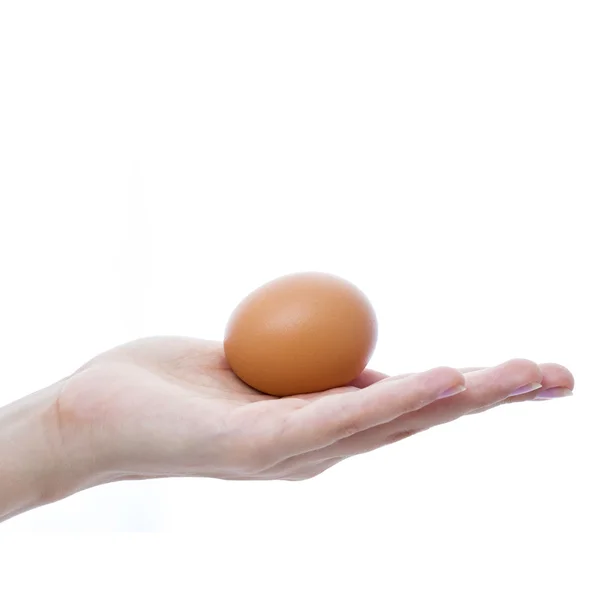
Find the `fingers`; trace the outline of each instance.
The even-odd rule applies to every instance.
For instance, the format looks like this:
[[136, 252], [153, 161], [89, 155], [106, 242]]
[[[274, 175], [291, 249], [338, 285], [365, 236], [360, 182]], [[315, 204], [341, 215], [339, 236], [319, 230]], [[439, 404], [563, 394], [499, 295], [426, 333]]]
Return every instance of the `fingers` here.
[[436, 403], [426, 410], [406, 416], [402, 423], [397, 423], [409, 430], [420, 430], [451, 421], [463, 415], [497, 403], [524, 389], [540, 389], [543, 376], [541, 370], [537, 364], [531, 361], [523, 359], [514, 359], [491, 368], [474, 370], [465, 374], [467, 390], [455, 398], [453, 402], [445, 401]]
[[573, 375], [568, 369], [561, 365], [554, 363], [542, 363], [539, 366], [543, 376], [542, 383], [542, 387], [534, 392], [517, 395], [506, 399], [504, 403], [515, 402], [520, 402], [525, 400], [538, 399], [546, 399], [571, 395], [574, 388], [574, 379]]
[[466, 390], [452, 397], [437, 400], [413, 411], [406, 411], [394, 419], [336, 442], [329, 447], [314, 451], [304, 456], [297, 456], [288, 463], [289, 468], [294, 466], [293, 460], [297, 462], [319, 460], [368, 452], [405, 438], [415, 433], [455, 419], [478, 408], [491, 405], [505, 399], [516, 390], [527, 384], [538, 383], [542, 380], [542, 372], [534, 362], [521, 359], [515, 359], [492, 368], [475, 370], [465, 375]]
[[539, 365], [542, 376], [541, 387], [535, 390], [528, 392], [518, 393], [501, 400], [496, 404], [480, 407], [472, 411], [472, 414], [483, 412], [498, 404], [507, 404], [517, 402], [522, 402], [532, 400], [541, 400], [572, 395], [572, 391], [574, 387], [574, 378], [570, 371], [561, 365], [553, 363], [543, 363]]
[[[552, 363], [537, 365], [531, 361], [515, 359], [492, 368], [474, 368], [461, 370], [465, 375], [466, 390], [451, 397], [425, 404], [419, 409], [403, 412], [397, 417], [340, 439], [330, 445], [290, 457], [276, 465], [279, 472], [289, 472], [307, 467], [323, 461], [336, 461], [357, 454], [367, 452], [403, 439], [417, 432], [455, 419], [463, 415], [482, 411], [501, 403], [528, 400], [550, 392], [559, 393], [563, 390], [570, 391], [574, 386], [574, 376], [565, 367]], [[368, 389], [376, 390], [389, 381], [411, 380], [415, 375], [405, 375], [381, 380]], [[535, 388], [530, 392], [521, 392], [528, 387]]]
[[[305, 479], [321, 473], [353, 454], [364, 453], [401, 440], [433, 425], [425, 423], [424, 415], [435, 405], [429, 405], [420, 411], [402, 416], [390, 422], [341, 440], [329, 447], [291, 458], [277, 465], [267, 478], [280, 478], [294, 480]], [[437, 404], [447, 403], [466, 408], [465, 415], [485, 411], [500, 404], [570, 395], [574, 387], [574, 378], [571, 372], [563, 366], [555, 363], [543, 363], [538, 366], [542, 376], [541, 387], [530, 392], [504, 397], [507, 387], [502, 388], [486, 385], [486, 381], [491, 375], [502, 376], [502, 371], [514, 369], [514, 360], [493, 369], [476, 368], [460, 369], [461, 373], [472, 373], [485, 371], [489, 373], [479, 373], [479, 383], [471, 377], [465, 378], [468, 386], [466, 391], [446, 401], [439, 400]], [[474, 401], [481, 406], [477, 409], [469, 411], [467, 407]], [[421, 427], [410, 428], [411, 419], [413, 427], [417, 416]], [[521, 364], [517, 367], [528, 369], [526, 365]], [[474, 400], [478, 389], [479, 400]], [[494, 402], [500, 395], [502, 400]], [[449, 419], [449, 411], [444, 418]], [[491, 404], [484, 404], [491, 400]]]
[[404, 414], [420, 409], [449, 394], [456, 394], [463, 389], [465, 378], [459, 371], [446, 367], [439, 367], [423, 373], [400, 378], [386, 378], [363, 389], [319, 397], [305, 406], [289, 414], [283, 428], [281, 443], [289, 457], [321, 449], [358, 433], [394, 420]]
[[[555, 397], [562, 394], [557, 394], [558, 390], [572, 391], [574, 387], [574, 378], [570, 371], [565, 367], [556, 363], [542, 363], [538, 365], [542, 369], [545, 378], [542, 387], [536, 396], [531, 394], [519, 395], [515, 401], [537, 397], [544, 398], [547, 390], [551, 390], [546, 397]], [[382, 373], [374, 370], [367, 369], [355, 380], [349, 384], [355, 387], [362, 388], [367, 387], [388, 377], [388, 375]], [[466, 374], [482, 370], [488, 367], [468, 367], [459, 369], [461, 373]], [[407, 377], [415, 373], [409, 373], [395, 376], [397, 378]]]

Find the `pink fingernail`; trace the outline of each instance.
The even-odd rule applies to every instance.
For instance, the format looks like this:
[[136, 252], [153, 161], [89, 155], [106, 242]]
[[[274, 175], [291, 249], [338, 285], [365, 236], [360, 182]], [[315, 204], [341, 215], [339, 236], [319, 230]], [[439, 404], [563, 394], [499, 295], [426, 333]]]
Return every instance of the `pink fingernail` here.
[[562, 387], [553, 387], [542, 391], [536, 395], [536, 398], [543, 399], [550, 399], [555, 398], [572, 396], [573, 392], [571, 389]]
[[453, 396], [462, 392], [466, 390], [465, 386], [461, 384], [460, 384], [450, 388], [444, 392], [439, 396], [438, 395], [438, 399], [441, 399]]
[[518, 388], [507, 397], [517, 396], [518, 395], [527, 393], [541, 388], [543, 384], [536, 382], [527, 384]]

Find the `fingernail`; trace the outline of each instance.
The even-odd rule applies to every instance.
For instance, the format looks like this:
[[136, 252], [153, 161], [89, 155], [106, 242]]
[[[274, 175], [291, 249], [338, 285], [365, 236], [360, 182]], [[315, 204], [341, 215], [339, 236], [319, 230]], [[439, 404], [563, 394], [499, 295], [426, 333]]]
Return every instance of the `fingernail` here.
[[571, 389], [562, 387], [552, 387], [554, 388], [549, 388], [540, 392], [536, 395], [536, 398], [543, 399], [548, 399], [564, 397], [572, 396], [573, 392]]
[[462, 392], [466, 390], [465, 386], [461, 384], [459, 384], [448, 389], [440, 395], [439, 394], [438, 399], [441, 399], [453, 396]]
[[527, 393], [541, 388], [543, 384], [536, 382], [527, 384], [518, 388], [507, 397], [511, 397]]

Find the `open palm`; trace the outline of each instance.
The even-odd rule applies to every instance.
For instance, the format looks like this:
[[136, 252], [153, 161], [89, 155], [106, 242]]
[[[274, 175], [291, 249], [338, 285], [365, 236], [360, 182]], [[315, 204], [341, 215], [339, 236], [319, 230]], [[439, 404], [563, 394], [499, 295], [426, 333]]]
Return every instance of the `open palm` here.
[[219, 342], [180, 337], [159, 337], [136, 340], [99, 355], [66, 380], [56, 404], [56, 419], [63, 440], [76, 440], [77, 448], [84, 448], [111, 480], [154, 477], [203, 476], [227, 479], [279, 479], [296, 480], [314, 477], [345, 458], [381, 447], [442, 423], [509, 401], [568, 395], [574, 384], [569, 370], [557, 364], [540, 364], [517, 358], [492, 368], [458, 369], [440, 367], [421, 373], [391, 377], [368, 370], [349, 386], [315, 394], [278, 398], [259, 393], [240, 381], [229, 368]]

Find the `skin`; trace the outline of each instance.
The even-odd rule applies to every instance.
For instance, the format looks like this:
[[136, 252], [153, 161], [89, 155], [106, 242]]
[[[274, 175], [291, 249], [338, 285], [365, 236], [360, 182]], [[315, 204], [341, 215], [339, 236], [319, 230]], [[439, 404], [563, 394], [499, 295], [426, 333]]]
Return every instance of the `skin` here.
[[[574, 386], [573, 375], [559, 364], [541, 364], [518, 358], [490, 368], [455, 369], [443, 366], [422, 372], [392, 377], [368, 369], [349, 386], [315, 394], [278, 398], [261, 394], [241, 382], [227, 366], [221, 343], [181, 337], [158, 337], [136, 340], [99, 355], [70, 376], [41, 391], [0, 409], [0, 520], [61, 499], [86, 488], [120, 480], [165, 477], [211, 477], [230, 480], [304, 480], [317, 476], [346, 458], [385, 446], [429, 428], [503, 404], [570, 395]], [[520, 387], [537, 386], [533, 391], [520, 393]]]

